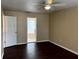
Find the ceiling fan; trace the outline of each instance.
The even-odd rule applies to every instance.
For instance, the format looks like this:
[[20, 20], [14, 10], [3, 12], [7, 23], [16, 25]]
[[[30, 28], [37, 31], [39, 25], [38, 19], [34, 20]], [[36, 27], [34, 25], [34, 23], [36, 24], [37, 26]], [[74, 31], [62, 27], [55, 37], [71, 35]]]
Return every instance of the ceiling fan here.
[[54, 0], [48, 0], [44, 1], [41, 3], [37, 5], [43, 6], [45, 10], [49, 10], [53, 7], [60, 6], [64, 6], [65, 4], [58, 2], [57, 2]]

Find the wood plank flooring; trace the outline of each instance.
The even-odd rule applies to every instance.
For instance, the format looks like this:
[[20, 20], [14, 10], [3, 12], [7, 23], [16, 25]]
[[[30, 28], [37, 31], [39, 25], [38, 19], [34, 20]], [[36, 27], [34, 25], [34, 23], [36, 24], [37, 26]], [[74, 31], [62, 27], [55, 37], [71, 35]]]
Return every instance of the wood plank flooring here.
[[49, 42], [41, 42], [39, 43], [30, 43], [22, 45], [18, 45], [10, 47], [4, 49], [5, 51], [4, 50], [4, 55], [3, 59], [78, 59], [78, 56], [72, 53], [57, 46]]

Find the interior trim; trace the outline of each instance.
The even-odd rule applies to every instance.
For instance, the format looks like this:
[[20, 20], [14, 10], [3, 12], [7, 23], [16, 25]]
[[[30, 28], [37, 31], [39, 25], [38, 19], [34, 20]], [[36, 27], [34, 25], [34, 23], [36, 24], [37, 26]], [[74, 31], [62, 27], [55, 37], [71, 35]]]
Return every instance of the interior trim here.
[[48, 42], [50, 40], [42, 40], [42, 41], [30, 42], [18, 43], [16, 44], [19, 45], [30, 43], [42, 42]]
[[[18, 43], [14, 45], [11, 46], [20, 45], [29, 43], [33, 43], [42, 42], [48, 42], [50, 40], [42, 40], [40, 41], [32, 42], [28, 42]], [[12, 47], [10, 46], [9, 46], [7, 47]], [[6, 47], [5, 47], [3, 48], [8, 48]]]
[[49, 41], [49, 42], [54, 44], [60, 47], [73, 53], [77, 55], [78, 55], [78, 53], [68, 48], [58, 44], [54, 42]]

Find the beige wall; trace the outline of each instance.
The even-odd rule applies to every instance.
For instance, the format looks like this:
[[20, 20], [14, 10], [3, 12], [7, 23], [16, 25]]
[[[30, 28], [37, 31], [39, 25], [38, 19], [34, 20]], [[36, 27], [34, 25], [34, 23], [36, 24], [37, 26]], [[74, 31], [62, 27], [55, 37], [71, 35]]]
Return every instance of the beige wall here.
[[77, 24], [78, 24], [77, 20], [78, 22], [77, 18], [78, 14], [77, 16], [78, 11], [77, 13], [77, 7], [73, 7], [73, 8], [66, 9], [54, 12], [50, 15], [51, 19], [50, 20], [50, 40], [53, 42], [65, 47], [70, 49], [76, 52], [78, 51], [77, 48], [78, 48], [77, 45], [78, 41], [77, 34], [78, 30], [77, 32]]
[[27, 31], [26, 27], [27, 29], [26, 25], [26, 21], [27, 17], [37, 17], [37, 41], [46, 40], [48, 40], [49, 36], [48, 37], [49, 29], [49, 14], [40, 14], [32, 13], [28, 13], [16, 11], [5, 11], [5, 15], [14, 16], [18, 17], [17, 18], [17, 42], [20, 43], [25, 43], [27, 40]]

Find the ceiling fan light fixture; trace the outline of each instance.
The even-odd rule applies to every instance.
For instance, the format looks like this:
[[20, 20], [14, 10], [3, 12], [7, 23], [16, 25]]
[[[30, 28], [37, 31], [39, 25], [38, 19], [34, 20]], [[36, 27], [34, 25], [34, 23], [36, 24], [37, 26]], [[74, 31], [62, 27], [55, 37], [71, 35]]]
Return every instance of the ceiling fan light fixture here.
[[52, 7], [50, 5], [46, 5], [44, 8], [47, 10], [48, 10]]

